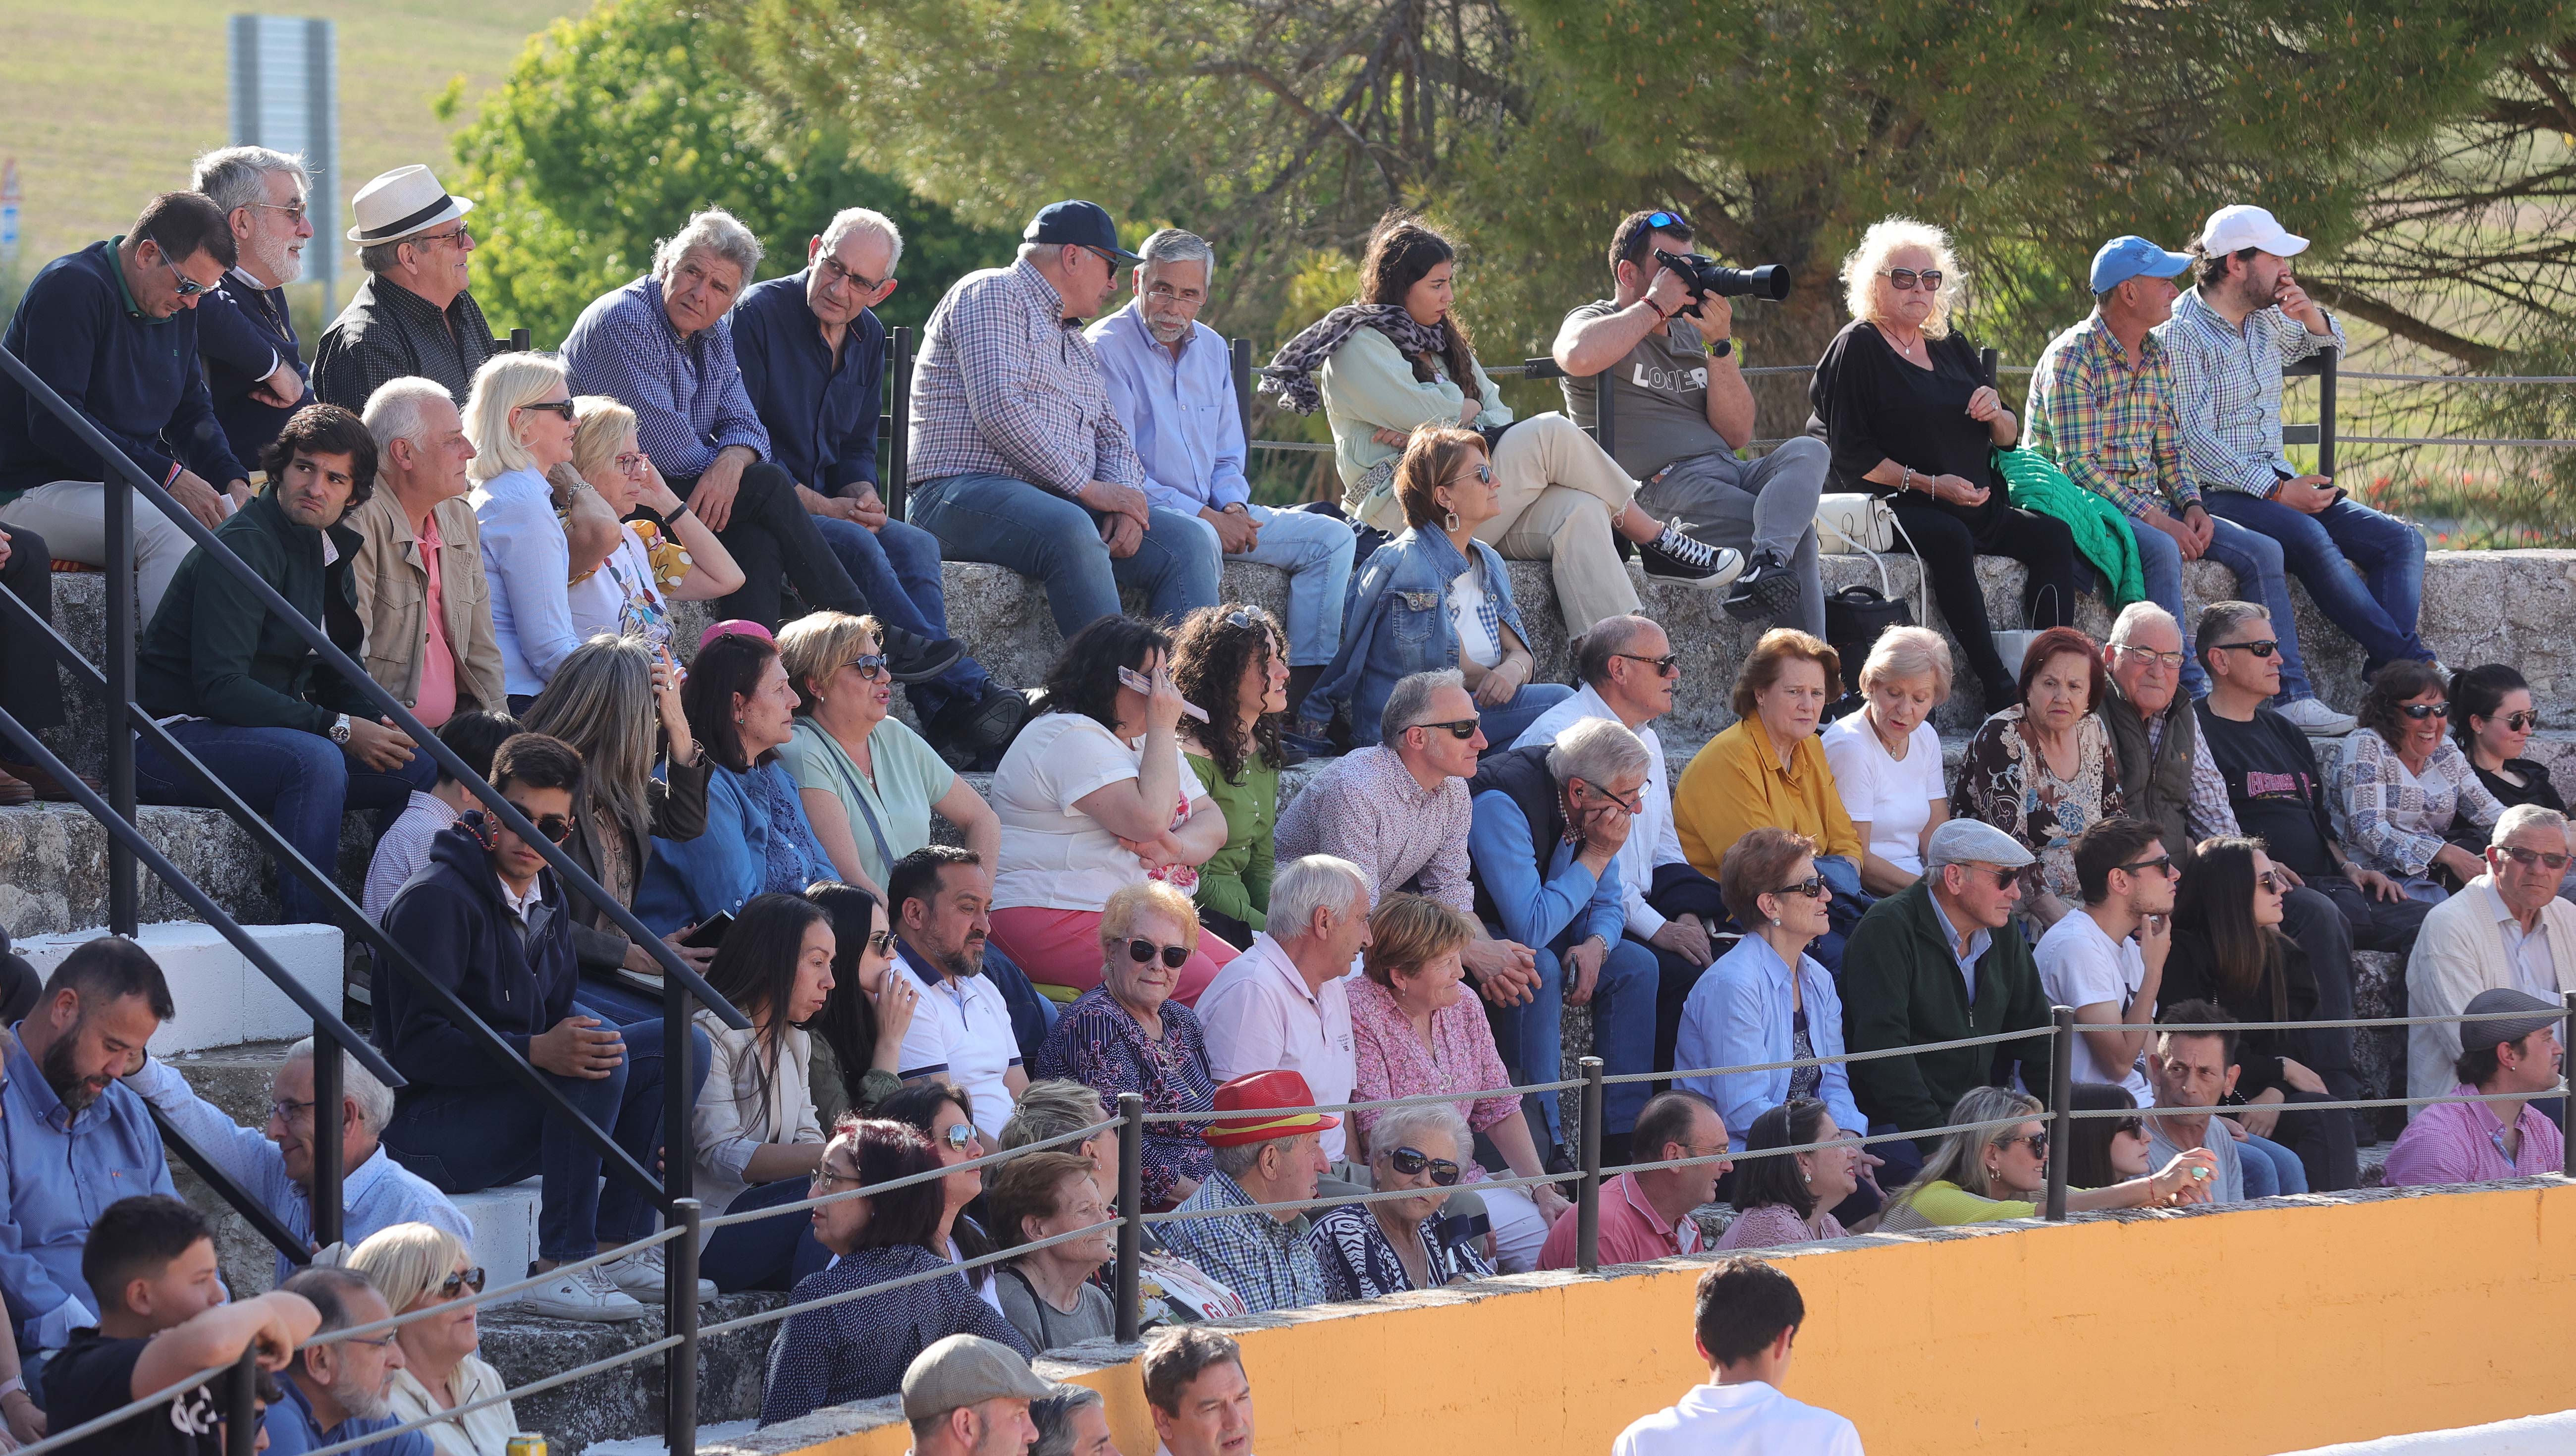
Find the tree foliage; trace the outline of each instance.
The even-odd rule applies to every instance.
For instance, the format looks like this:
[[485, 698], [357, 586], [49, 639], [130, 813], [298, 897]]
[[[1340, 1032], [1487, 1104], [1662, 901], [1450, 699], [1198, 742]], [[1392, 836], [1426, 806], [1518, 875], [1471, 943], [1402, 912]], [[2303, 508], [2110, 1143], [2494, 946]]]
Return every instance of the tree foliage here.
[[769, 105], [744, 79], [735, 37], [664, 0], [613, 0], [577, 20], [560, 21], [532, 41], [506, 80], [457, 138], [458, 194], [477, 199], [473, 280], [478, 299], [496, 327], [527, 326], [543, 346], [558, 342], [590, 300], [647, 270], [653, 245], [702, 207], [719, 204], [739, 216], [765, 244], [762, 277], [803, 268], [806, 243], [843, 206], [870, 206], [892, 217], [904, 232], [903, 285], [877, 312], [890, 324], [919, 324], [956, 276], [1007, 257], [1015, 239], [963, 224], [948, 209], [915, 197], [901, 182], [859, 165], [840, 119], [815, 122]]

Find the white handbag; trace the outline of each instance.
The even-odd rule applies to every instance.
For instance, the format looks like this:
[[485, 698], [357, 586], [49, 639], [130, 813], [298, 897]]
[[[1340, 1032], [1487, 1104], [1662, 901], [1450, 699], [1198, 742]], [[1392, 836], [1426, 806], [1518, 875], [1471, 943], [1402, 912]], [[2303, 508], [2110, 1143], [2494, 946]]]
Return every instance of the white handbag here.
[[1865, 492], [1824, 494], [1819, 496], [1815, 520], [1820, 554], [1882, 553], [1894, 550], [1897, 542], [1896, 518], [1887, 498]]

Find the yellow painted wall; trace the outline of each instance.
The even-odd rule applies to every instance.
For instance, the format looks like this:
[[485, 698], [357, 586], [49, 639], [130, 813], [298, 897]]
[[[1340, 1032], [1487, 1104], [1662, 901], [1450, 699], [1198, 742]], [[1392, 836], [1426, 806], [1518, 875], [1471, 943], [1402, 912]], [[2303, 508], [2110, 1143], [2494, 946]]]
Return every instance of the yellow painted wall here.
[[[1808, 1302], [1788, 1392], [1854, 1419], [1871, 1454], [2081, 1450], [2088, 1456], [2245, 1456], [2576, 1408], [2576, 1374], [2563, 1333], [2576, 1317], [2576, 1183], [2467, 1193], [2361, 1196], [2348, 1202], [1882, 1239], [1780, 1256]], [[1689, 1339], [1695, 1261], [1611, 1277], [1527, 1276], [1508, 1292], [1333, 1311], [1241, 1335], [1256, 1396], [1259, 1450], [1274, 1456], [1436, 1456], [1450, 1452], [1603, 1453], [1621, 1428], [1705, 1377]], [[1119, 1446], [1131, 1456], [1151, 1454], [1155, 1440], [1132, 1366], [1085, 1376], [1106, 1393]], [[900, 1424], [808, 1448], [828, 1456], [899, 1456], [909, 1444]]]

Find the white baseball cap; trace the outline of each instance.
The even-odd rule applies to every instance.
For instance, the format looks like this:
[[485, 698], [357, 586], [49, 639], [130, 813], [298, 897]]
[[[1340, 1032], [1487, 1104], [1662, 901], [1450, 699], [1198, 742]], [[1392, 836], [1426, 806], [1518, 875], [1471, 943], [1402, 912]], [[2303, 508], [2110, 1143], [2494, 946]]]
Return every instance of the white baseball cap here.
[[2310, 239], [2287, 232], [2267, 209], [2242, 204], [2223, 207], [2209, 217], [2198, 240], [2206, 253], [2214, 256], [2252, 247], [2282, 257], [2294, 256], [2309, 247]]

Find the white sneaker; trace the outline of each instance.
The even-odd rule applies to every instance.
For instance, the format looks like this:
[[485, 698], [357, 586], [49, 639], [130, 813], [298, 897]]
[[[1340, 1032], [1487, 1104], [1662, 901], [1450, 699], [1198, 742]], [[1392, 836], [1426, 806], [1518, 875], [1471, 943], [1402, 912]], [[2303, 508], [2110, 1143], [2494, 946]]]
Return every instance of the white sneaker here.
[[[658, 1306], [664, 1302], [668, 1278], [663, 1245], [655, 1246], [608, 1262], [598, 1268], [618, 1290], [642, 1304]], [[701, 1303], [714, 1299], [719, 1292], [712, 1281], [701, 1278], [697, 1282], [697, 1299]]]
[[2285, 718], [2311, 737], [2340, 737], [2355, 731], [2358, 726], [2357, 718], [2334, 710], [2320, 699], [2314, 697], [2296, 701], [2276, 710]]
[[575, 1273], [559, 1274], [553, 1281], [523, 1294], [520, 1303], [530, 1312], [552, 1318], [589, 1322], [614, 1323], [639, 1319], [646, 1313], [643, 1305], [625, 1293], [606, 1275], [604, 1266], [594, 1266]]

